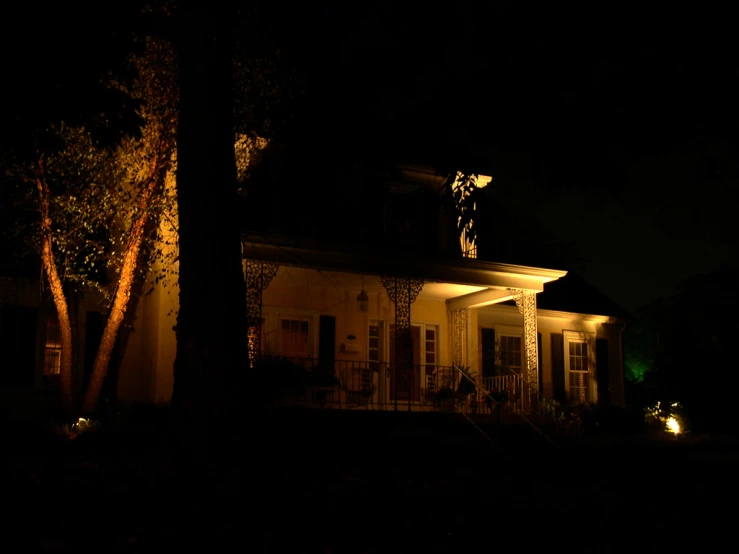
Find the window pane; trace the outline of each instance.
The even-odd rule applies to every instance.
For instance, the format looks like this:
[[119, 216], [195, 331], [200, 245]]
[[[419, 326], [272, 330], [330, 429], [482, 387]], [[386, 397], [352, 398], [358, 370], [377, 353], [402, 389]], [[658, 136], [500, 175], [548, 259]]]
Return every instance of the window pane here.
[[305, 320], [283, 319], [281, 325], [281, 338], [282, 354], [287, 356], [302, 357], [307, 357], [309, 352], [309, 322]]
[[60, 373], [61, 359], [61, 335], [58, 320], [54, 317], [46, 320], [46, 341], [44, 353], [44, 375], [56, 375]]
[[501, 336], [500, 342], [501, 350], [500, 355], [501, 365], [506, 368], [516, 371], [520, 371], [522, 364], [522, 339], [518, 336]]
[[435, 339], [435, 330], [433, 329], [427, 329], [426, 332], [426, 340], [429, 341], [434, 341]]

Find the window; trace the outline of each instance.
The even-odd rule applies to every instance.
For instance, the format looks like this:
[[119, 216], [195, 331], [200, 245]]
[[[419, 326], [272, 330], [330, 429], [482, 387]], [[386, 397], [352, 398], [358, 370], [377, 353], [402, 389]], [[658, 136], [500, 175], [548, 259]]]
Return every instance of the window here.
[[424, 346], [424, 362], [428, 365], [436, 365], [437, 361], [436, 352], [436, 326], [425, 325]]
[[44, 375], [48, 376], [60, 374], [61, 360], [61, 337], [58, 320], [54, 317], [51, 317], [46, 320], [46, 338], [44, 356]]
[[565, 331], [565, 352], [566, 388], [569, 401], [575, 403], [588, 403], [593, 401], [591, 362], [592, 353], [588, 343], [581, 333]]
[[310, 331], [309, 319], [281, 319], [280, 335], [281, 355], [289, 357], [296, 357], [305, 358], [309, 357]]
[[512, 371], [516, 373], [520, 373], [522, 368], [522, 340], [521, 336], [501, 335], [500, 342], [500, 364], [505, 370]]
[[383, 322], [379, 321], [371, 321], [369, 327], [368, 356], [368, 360], [370, 361], [370, 365], [373, 369], [377, 369], [379, 365], [379, 362], [383, 361], [382, 356], [383, 330]]
[[[379, 363], [394, 359], [395, 353], [394, 349], [395, 343], [394, 324], [387, 325], [382, 321], [374, 320], [369, 323], [368, 344], [368, 359], [373, 366]], [[414, 364], [437, 365], [438, 361], [438, 348], [437, 344], [438, 326], [430, 324], [413, 324], [410, 329], [414, 359]], [[388, 343], [385, 331], [386, 327], [390, 338]]]

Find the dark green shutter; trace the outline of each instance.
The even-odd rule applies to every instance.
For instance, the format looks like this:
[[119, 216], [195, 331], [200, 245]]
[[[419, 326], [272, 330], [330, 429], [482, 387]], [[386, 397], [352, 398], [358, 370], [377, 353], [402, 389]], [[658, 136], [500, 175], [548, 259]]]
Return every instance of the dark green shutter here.
[[551, 333], [552, 368], [553, 390], [554, 399], [560, 402], [566, 402], [565, 374], [564, 345], [564, 336], [560, 333]]
[[537, 332], [537, 362], [538, 378], [538, 382], [539, 392], [543, 395], [544, 388], [543, 385], [543, 363], [542, 340], [542, 334]]
[[336, 330], [336, 318], [333, 316], [321, 315], [319, 319], [319, 363], [322, 368], [332, 373], [334, 372], [335, 360]]
[[495, 330], [491, 328], [481, 328], [482, 354], [482, 377], [491, 377], [495, 375], [496, 358], [495, 353]]
[[598, 403], [602, 405], [610, 405], [609, 369], [608, 342], [606, 338], [596, 338], [596, 372], [598, 399]]

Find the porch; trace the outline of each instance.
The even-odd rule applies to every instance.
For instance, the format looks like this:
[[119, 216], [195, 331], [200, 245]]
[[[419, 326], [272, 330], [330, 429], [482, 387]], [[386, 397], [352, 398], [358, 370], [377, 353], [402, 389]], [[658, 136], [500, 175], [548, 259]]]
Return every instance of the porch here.
[[560, 417], [563, 407], [545, 398], [520, 375], [513, 373], [480, 378], [458, 367], [423, 364], [412, 364], [404, 368], [401, 364], [372, 361], [344, 360], [327, 361], [314, 358], [295, 358], [280, 356], [261, 356], [254, 365], [258, 381], [266, 383], [265, 392], [271, 395], [275, 405], [279, 407], [297, 406], [326, 409], [458, 413], [476, 422], [505, 423], [550, 423]]

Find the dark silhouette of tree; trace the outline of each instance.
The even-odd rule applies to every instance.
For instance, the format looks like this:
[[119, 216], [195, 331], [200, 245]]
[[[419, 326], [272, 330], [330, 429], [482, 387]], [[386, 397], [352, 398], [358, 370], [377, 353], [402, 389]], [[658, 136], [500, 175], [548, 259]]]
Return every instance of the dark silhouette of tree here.
[[715, 272], [696, 276], [686, 281], [678, 294], [654, 302], [640, 310], [626, 331], [625, 346], [627, 373], [633, 384], [630, 402], [645, 405], [653, 405], [657, 402], [668, 406], [675, 401], [682, 404], [689, 422], [697, 431], [715, 430], [728, 431], [734, 428], [731, 410], [739, 381], [734, 366], [733, 344], [739, 328], [733, 315], [739, 304], [734, 285], [737, 281], [737, 269], [728, 265]]
[[[194, 437], [212, 437], [211, 447], [216, 448], [236, 417], [236, 409], [243, 391], [240, 385], [246, 370], [246, 296], [242, 266], [239, 226], [236, 216], [237, 187], [234, 145], [232, 62], [234, 12], [205, 3], [199, 3], [175, 13], [175, 46], [179, 62], [180, 80], [180, 110], [177, 140], [178, 155], [177, 194], [179, 219], [180, 272], [180, 307], [176, 325], [177, 341], [173, 403], [180, 428], [189, 435], [187, 441], [202, 446]], [[194, 453], [199, 456], [207, 452], [201, 449]]]

